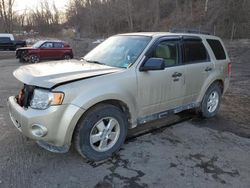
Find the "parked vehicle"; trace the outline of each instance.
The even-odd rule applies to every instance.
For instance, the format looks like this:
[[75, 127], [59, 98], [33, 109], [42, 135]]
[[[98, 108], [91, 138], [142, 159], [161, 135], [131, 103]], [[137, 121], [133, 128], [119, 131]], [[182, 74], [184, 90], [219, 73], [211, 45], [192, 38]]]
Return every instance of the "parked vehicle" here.
[[26, 42], [24, 41], [18, 41], [14, 40], [14, 38], [13, 34], [4, 33], [0, 33], [0, 49], [3, 50], [15, 50], [20, 47], [24, 47], [26, 46]]
[[73, 57], [73, 51], [71, 47], [65, 42], [61, 41], [47, 40], [42, 40], [37, 42], [33, 45], [34, 46], [28, 47], [20, 48], [16, 50], [16, 58], [18, 58], [20, 62], [24, 62], [37, 63], [41, 60], [46, 60], [65, 59], [72, 59]]
[[8, 99], [8, 104], [11, 118], [14, 124], [24, 135], [38, 141], [39, 145], [48, 150], [56, 152], [67, 152], [72, 142], [81, 155], [95, 161], [106, 159], [118, 151], [124, 142], [128, 130], [150, 121], [159, 119], [187, 109], [196, 109], [203, 117], [208, 118], [215, 116], [218, 112], [222, 96], [228, 88], [231, 74], [231, 63], [225, 48], [220, 38], [211, 35], [182, 33], [134, 33], [113, 36], [106, 40], [90, 52], [80, 61], [75, 60], [23, 66], [14, 71], [14, 76], [25, 84], [17, 97], [13, 96]]
[[6, 37], [10, 38], [10, 40], [14, 41], [15, 39], [14, 40], [14, 35], [9, 33], [0, 33], [0, 37]]

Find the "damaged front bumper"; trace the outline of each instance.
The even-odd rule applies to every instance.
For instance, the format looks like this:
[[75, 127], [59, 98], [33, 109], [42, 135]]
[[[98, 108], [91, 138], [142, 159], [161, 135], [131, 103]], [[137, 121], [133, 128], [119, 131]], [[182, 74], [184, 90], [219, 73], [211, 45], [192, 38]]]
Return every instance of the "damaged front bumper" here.
[[[21, 107], [17, 102], [15, 96], [10, 96], [7, 103], [9, 110], [10, 118], [17, 129], [25, 136], [38, 141], [38, 144], [44, 148], [50, 151], [57, 152], [67, 152], [71, 144], [72, 135], [76, 124], [81, 116], [85, 111], [81, 108], [70, 104], [66, 105], [52, 106], [45, 110], [38, 110], [30, 108], [31, 107], [25, 108]], [[41, 130], [38, 128], [41, 127]]]

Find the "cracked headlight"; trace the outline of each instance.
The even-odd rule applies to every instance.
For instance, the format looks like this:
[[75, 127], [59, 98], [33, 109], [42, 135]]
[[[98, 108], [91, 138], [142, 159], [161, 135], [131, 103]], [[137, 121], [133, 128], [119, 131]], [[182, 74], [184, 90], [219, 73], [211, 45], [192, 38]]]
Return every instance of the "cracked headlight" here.
[[49, 106], [54, 105], [58, 105], [62, 104], [63, 99], [64, 97], [64, 93], [60, 92], [51, 92], [47, 90], [41, 89], [35, 89], [33, 95], [33, 96], [30, 103], [30, 107], [34, 109], [39, 109], [43, 110], [48, 108]]

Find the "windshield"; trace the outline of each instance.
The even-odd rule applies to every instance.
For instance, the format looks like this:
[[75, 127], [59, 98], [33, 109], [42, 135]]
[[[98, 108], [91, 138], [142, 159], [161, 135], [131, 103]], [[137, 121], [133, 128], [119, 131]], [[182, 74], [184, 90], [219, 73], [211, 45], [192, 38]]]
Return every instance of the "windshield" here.
[[33, 45], [32, 47], [34, 48], [38, 48], [46, 41], [39, 41], [34, 44]]
[[145, 48], [151, 39], [151, 37], [143, 36], [127, 36], [122, 35], [118, 36], [114, 36], [109, 38], [99, 45], [94, 49], [87, 54], [84, 58], [85, 61], [102, 64], [115, 67], [127, 68], [134, 63]]

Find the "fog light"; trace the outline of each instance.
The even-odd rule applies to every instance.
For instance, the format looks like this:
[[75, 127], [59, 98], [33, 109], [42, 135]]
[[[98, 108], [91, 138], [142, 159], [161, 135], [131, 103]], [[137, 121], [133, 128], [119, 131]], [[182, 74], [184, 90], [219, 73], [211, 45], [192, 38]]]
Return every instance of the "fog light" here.
[[44, 137], [47, 133], [47, 128], [41, 125], [35, 124], [34, 125], [33, 124], [31, 128], [33, 129], [31, 131], [34, 136], [39, 137]]

